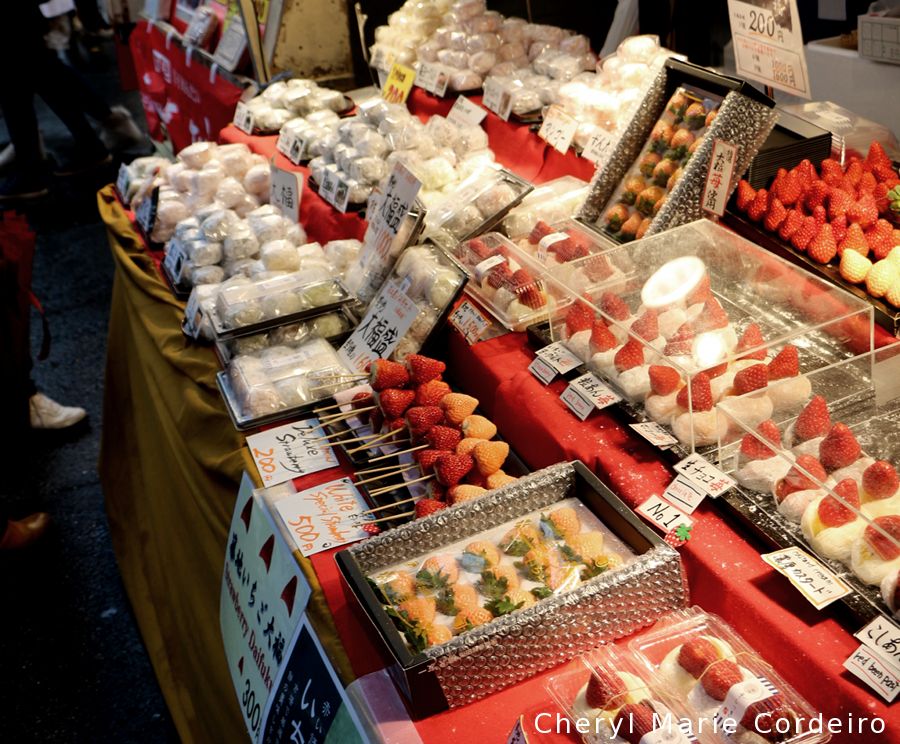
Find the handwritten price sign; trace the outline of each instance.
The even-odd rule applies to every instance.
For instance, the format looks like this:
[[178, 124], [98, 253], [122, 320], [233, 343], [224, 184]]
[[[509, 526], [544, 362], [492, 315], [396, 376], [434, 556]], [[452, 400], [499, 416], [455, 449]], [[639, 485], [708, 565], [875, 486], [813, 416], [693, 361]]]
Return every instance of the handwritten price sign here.
[[821, 609], [851, 592], [850, 588], [819, 561], [799, 548], [793, 547], [761, 555], [762, 559], [789, 580], [814, 607]]
[[567, 113], [559, 106], [555, 104], [550, 106], [546, 114], [538, 135], [561, 154], [565, 154], [571, 145], [578, 127], [578, 122], [574, 117]]
[[735, 485], [735, 481], [710, 463], [700, 455], [695, 453], [684, 459], [674, 466], [675, 471], [683, 474], [689, 479], [702, 488], [709, 496], [718, 497]]
[[620, 397], [591, 373], [587, 373], [572, 381], [562, 394], [560, 398], [580, 420], [584, 420], [595, 410], [602, 409], [620, 401]]
[[263, 483], [268, 487], [282, 483], [297, 477], [337, 466], [338, 462], [332, 448], [317, 439], [326, 435], [315, 417], [288, 424], [247, 437], [247, 443]]
[[382, 97], [387, 101], [393, 103], [405, 103], [410, 93], [414, 83], [416, 75], [416, 71], [409, 67], [395, 62], [391, 67], [390, 72], [382, 90]]

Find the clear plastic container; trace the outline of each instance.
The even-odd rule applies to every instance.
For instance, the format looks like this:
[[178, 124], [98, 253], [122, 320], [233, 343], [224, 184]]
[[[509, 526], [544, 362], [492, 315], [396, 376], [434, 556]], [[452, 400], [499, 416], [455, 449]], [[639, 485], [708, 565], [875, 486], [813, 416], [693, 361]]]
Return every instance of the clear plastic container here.
[[514, 239], [529, 234], [539, 219], [552, 224], [575, 215], [586, 197], [589, 186], [586, 182], [568, 174], [535, 187], [522, 201], [518, 206], [511, 210], [502, 223], [502, 231], [508, 236]]
[[[628, 650], [650, 675], [651, 687], [669, 694], [670, 699], [677, 700], [690, 718], [693, 732], [702, 744], [768, 741], [768, 732], [783, 727], [789, 730], [776, 739], [784, 744], [816, 744], [830, 740], [830, 733], [814, 733], [809, 730], [809, 722], [816, 714], [808, 703], [779, 675], [777, 671], [720, 618], [695, 607], [670, 613], [654, 627], [628, 643]], [[736, 727], [731, 737], [725, 732], [728, 722]], [[721, 712], [722, 725], [714, 726], [714, 718]], [[731, 713], [721, 710], [727, 704]]]
[[562, 285], [548, 273], [542, 271], [543, 267], [501, 234], [493, 232], [458, 243], [453, 254], [470, 276], [468, 291], [507, 328], [514, 331], [523, 331], [528, 325], [556, 317], [571, 301]]
[[[577, 260], [609, 250], [613, 244], [596, 231], [573, 219], [568, 219], [551, 225], [540, 219], [532, 226], [531, 231], [514, 241], [519, 248], [544, 266], [547, 272], [569, 286], [578, 284], [580, 279], [585, 277], [582, 266], [577, 264]], [[592, 263], [595, 275], [605, 281], [615, 278], [616, 267], [605, 261]], [[609, 270], [600, 272], [601, 265]]]
[[[687, 450], [717, 444], [726, 431], [726, 422], [716, 413], [715, 404], [728, 396], [756, 392], [768, 370], [744, 371], [749, 367], [770, 362], [787, 343], [799, 347], [803, 372], [813, 371], [850, 358], [872, 347], [872, 306], [710, 221], [700, 220], [624, 246], [571, 262], [566, 286], [574, 302], [552, 326], [552, 334], [634, 405], [635, 413], [669, 427]], [[772, 415], [772, 403], [763, 396], [751, 413], [757, 424]]]

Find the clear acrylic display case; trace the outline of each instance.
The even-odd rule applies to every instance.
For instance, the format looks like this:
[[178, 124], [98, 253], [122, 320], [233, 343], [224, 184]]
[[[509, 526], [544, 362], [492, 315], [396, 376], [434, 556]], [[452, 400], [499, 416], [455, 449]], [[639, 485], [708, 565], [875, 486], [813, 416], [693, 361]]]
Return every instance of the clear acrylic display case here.
[[[703, 219], [610, 251], [574, 261], [565, 283], [574, 301], [551, 325], [553, 340], [561, 340], [599, 377], [621, 393], [639, 415], [668, 427], [688, 451], [718, 444], [727, 424], [718, 414], [714, 405], [726, 397], [765, 387], [773, 359], [779, 374], [787, 374], [784, 348], [789, 345], [797, 348], [799, 372], [805, 374], [872, 349], [872, 313], [869, 304], [790, 264], [716, 224]], [[765, 400], [748, 402], [748, 416], [758, 423], [774, 414]]]
[[587, 196], [589, 184], [574, 176], [566, 175], [537, 186], [522, 200], [521, 204], [510, 211], [503, 221], [501, 229], [508, 237], [515, 238], [529, 233], [540, 219], [550, 224], [561, 221], [574, 215]]
[[565, 288], [537, 261], [522, 251], [513, 243], [499, 233], [490, 232], [457, 244], [452, 252], [453, 257], [463, 266], [469, 276], [468, 291], [507, 328], [514, 331], [523, 331], [529, 325], [556, 316], [570, 301]]
[[[747, 417], [741, 397], [720, 403], [719, 412], [728, 425], [729, 435], [720, 441], [719, 466], [739, 483], [749, 505], [755, 507], [766, 532], [784, 533], [811, 551], [849, 584], [876, 609], [891, 614], [897, 610], [896, 584], [900, 570], [900, 481], [896, 470], [900, 465], [900, 343], [892, 345], [806, 373], [811, 399], [805, 406], [776, 412], [762, 425]], [[769, 394], [778, 397], [791, 396], [794, 381], [782, 380], [770, 384]]]

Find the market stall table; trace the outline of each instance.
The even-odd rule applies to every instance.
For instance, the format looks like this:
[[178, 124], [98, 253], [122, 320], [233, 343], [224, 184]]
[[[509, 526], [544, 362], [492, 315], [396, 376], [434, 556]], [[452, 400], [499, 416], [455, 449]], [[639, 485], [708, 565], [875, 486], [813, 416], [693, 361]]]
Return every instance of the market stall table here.
[[[218, 602], [226, 536], [241, 469], [250, 466], [241, 437], [231, 426], [213, 382], [217, 362], [211, 350], [189, 344], [180, 332], [181, 305], [173, 299], [125, 211], [107, 188], [99, 200], [117, 266], [111, 317], [101, 467], [114, 544], [127, 589], [164, 692], [183, 739], [199, 741], [223, 740], [242, 728], [219, 637]], [[900, 718], [840, 666], [857, 645], [839, 606], [817, 612], [758, 557], [764, 546], [754, 544], [711, 503], [698, 508], [693, 538], [682, 550], [694, 602], [726, 619], [825, 716], [883, 716], [888, 722], [886, 741]], [[655, 450], [627, 428], [615, 409], [599, 412], [584, 422], [577, 421], [558, 399], [564, 383], [542, 386], [526, 369], [532, 357], [523, 334], [509, 334], [469, 347], [455, 331], [449, 338], [448, 375], [477, 398], [516, 451], [534, 469], [565, 459], [581, 458], [632, 506], [663, 490], [672, 476]], [[330, 552], [300, 562], [315, 589], [311, 607], [316, 627], [345, 681], [383, 666], [372, 637], [346, 595]], [[416, 727], [424, 741], [467, 740], [502, 741], [521, 713], [542, 706], [552, 710], [539, 677], [471, 705], [417, 722]], [[294, 481], [300, 489], [338, 476], [334, 470]], [[310, 221], [325, 219], [326, 204], [309, 199]], [[852, 736], [835, 736], [834, 742], [859, 741]]]

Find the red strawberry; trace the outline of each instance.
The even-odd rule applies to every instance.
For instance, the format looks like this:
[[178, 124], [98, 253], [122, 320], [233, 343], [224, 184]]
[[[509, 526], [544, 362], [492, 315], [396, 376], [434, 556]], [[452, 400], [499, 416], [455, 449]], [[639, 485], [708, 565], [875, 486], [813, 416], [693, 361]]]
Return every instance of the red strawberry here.
[[857, 192], [859, 196], [866, 194], [873, 194], [874, 190], [878, 183], [876, 178], [870, 171], [863, 174], [857, 187]]
[[451, 427], [439, 425], [434, 425], [426, 433], [425, 438], [432, 448], [451, 452], [455, 451], [456, 447], [462, 438], [460, 431]]
[[870, 194], [865, 194], [847, 210], [847, 217], [849, 222], [853, 223], [857, 223], [864, 229], [871, 227], [878, 219], [878, 212], [874, 197]]
[[761, 220], [765, 214], [768, 207], [768, 193], [765, 188], [761, 188], [757, 192], [753, 200], [747, 207], [747, 216], [753, 221], [757, 222]]
[[[872, 525], [866, 527], [863, 537], [876, 554], [884, 560], [892, 560], [900, 556], [900, 516], [896, 515], [888, 515], [875, 518]], [[886, 535], [875, 529], [875, 525], [887, 534]]]
[[604, 255], [596, 254], [585, 260], [581, 266], [588, 278], [593, 282], [598, 282], [608, 278], [615, 272], [609, 261]]
[[449, 488], [458, 484], [474, 467], [474, 459], [469, 455], [463, 455], [449, 454], [439, 459], [434, 465], [433, 469], [439, 483]]
[[829, 201], [828, 214], [829, 219], [833, 220], [841, 216], [846, 216], [847, 212], [854, 203], [852, 195], [841, 189], [833, 189], [831, 193]]
[[623, 372], [629, 369], [642, 365], [644, 362], [644, 349], [640, 342], [635, 339], [629, 339], [614, 356], [614, 363], [618, 372]]
[[590, 348], [593, 353], [597, 353], [611, 350], [618, 346], [618, 341], [604, 321], [597, 318], [592, 327], [590, 342]]
[[515, 292], [519, 302], [528, 307], [534, 309], [538, 309], [546, 305], [546, 298], [537, 281], [516, 287]]
[[620, 736], [624, 738], [631, 744], [639, 744], [643, 737], [656, 728], [656, 716], [653, 708], [645, 702], [634, 704], [627, 704], [621, 707], [616, 714], [615, 719]]
[[738, 353], [755, 349], [757, 350], [750, 353], [742, 355], [739, 359], [750, 359], [763, 360], [767, 357], [765, 349], [760, 348], [765, 342], [760, 329], [756, 323], [750, 323], [744, 331], [739, 341], [735, 351]]
[[447, 502], [447, 490], [435, 480], [432, 480], [425, 483], [425, 496], [440, 502]]
[[496, 266], [489, 271], [486, 278], [488, 285], [495, 289], [512, 286], [513, 282], [513, 273], [508, 263], [504, 262]]
[[816, 458], [809, 455], [800, 455], [785, 477], [777, 483], [775, 494], [776, 501], [780, 503], [791, 493], [802, 490], [819, 489], [827, 477], [825, 470]]
[[378, 403], [386, 418], [391, 419], [400, 418], [413, 402], [415, 398], [415, 393], [411, 390], [402, 390], [394, 388], [390, 388], [381, 391], [378, 396]]
[[384, 390], [388, 388], [403, 388], [409, 383], [409, 375], [407, 370], [403, 364], [383, 359], [378, 359], [371, 363], [369, 370], [369, 383], [373, 390], [378, 391]]
[[528, 237], [528, 242], [533, 245], [537, 245], [544, 237], [554, 232], [553, 228], [543, 220], [538, 220]]
[[768, 365], [760, 363], [740, 370], [735, 376], [733, 384], [733, 390], [735, 395], [740, 395], [766, 387], [768, 383]]
[[849, 506], [859, 509], [860, 503], [857, 484], [853, 479], [848, 478], [841, 481], [833, 487], [834, 493], [841, 498], [836, 498], [830, 494], [824, 497], [819, 503], [817, 512], [818, 518], [825, 527], [838, 527], [853, 522], [856, 518], [856, 514]]
[[869, 499], [878, 500], [888, 498], [894, 495], [900, 487], [900, 479], [894, 466], [888, 462], [881, 460], [875, 462], [864, 470], [862, 480], [862, 486]]
[[831, 191], [831, 187], [826, 182], [816, 179], [805, 193], [804, 199], [804, 203], [807, 209], [811, 211], [815, 210], [818, 206], [823, 206]]
[[795, 423], [793, 436], [795, 445], [827, 434], [832, 425], [826, 401], [822, 396], [816, 395], [810, 401], [799, 415]]
[[678, 664], [694, 678], [700, 678], [710, 665], [718, 660], [721, 656], [719, 649], [711, 641], [704, 637], [696, 637], [686, 642], [682, 645], [677, 657]]
[[879, 141], [873, 140], [870, 145], [867, 155], [864, 162], [864, 166], [868, 166], [869, 170], [873, 170], [880, 165], [892, 168], [892, 162], [890, 158]]
[[[750, 460], [767, 459], [775, 455], [775, 451], [761, 440], [751, 434], [746, 434], [742, 439], [740, 451], [743, 456]], [[768, 420], [761, 423], [756, 430], [764, 439], [776, 447], [781, 446], [781, 434], [776, 424], [772, 420]]]
[[658, 311], [654, 309], [648, 309], [631, 325], [631, 331], [640, 338], [646, 341], [652, 341], [659, 336], [658, 317]]
[[602, 669], [597, 669], [589, 678], [585, 694], [585, 699], [588, 706], [595, 709], [615, 708], [619, 706], [613, 702], [627, 693], [627, 689], [622, 679], [618, 674], [608, 672]]
[[[694, 412], [702, 412], [711, 410], [713, 406], [713, 399], [711, 391], [710, 380], [709, 376], [705, 372], [701, 372], [694, 375], [691, 380], [689, 386], [683, 387], [676, 397], [676, 401], [678, 405], [685, 409], [690, 409]], [[688, 390], [690, 390], [690, 403], [688, 399]]]
[[437, 461], [439, 459], [447, 454], [447, 451], [435, 449], [424, 449], [413, 453], [415, 458], [419, 464], [421, 471], [429, 471]]
[[876, 260], [880, 260], [886, 257], [894, 246], [893, 229], [889, 221], [882, 219], [878, 219], [872, 227], [865, 231], [865, 236], [868, 246], [875, 253]]
[[773, 232], [777, 231], [780, 226], [787, 217], [787, 210], [778, 197], [772, 197], [763, 222], [765, 229]]
[[873, 197], [875, 198], [876, 206], [880, 214], [884, 213], [889, 207], [890, 201], [887, 196], [892, 187], [890, 186], [888, 182], [879, 182], [873, 190]]
[[851, 161], [845, 170], [844, 177], [845, 182], [851, 185], [855, 189], [863, 174], [863, 170], [861, 162], [857, 159], [852, 159]]
[[480, 259], [485, 259], [491, 256], [491, 250], [481, 238], [475, 238], [468, 241], [466, 245], [467, 245], [468, 250], [475, 254]]
[[846, 216], [841, 216], [831, 221], [831, 226], [835, 241], [838, 245], [838, 255], [841, 255], [842, 251], [840, 245], [846, 236], [848, 225]]
[[791, 243], [796, 250], [805, 251], [808, 245], [818, 232], [818, 226], [816, 220], [812, 217], [805, 217], [800, 226], [791, 238]]
[[578, 332], [591, 328], [594, 320], [594, 314], [586, 302], [579, 299], [572, 304], [567, 312], [565, 322], [568, 333], [571, 336]]
[[446, 395], [452, 392], [450, 386], [445, 382], [441, 380], [431, 380], [416, 387], [416, 399], [415, 401], [418, 406], [437, 406], [442, 398]]
[[414, 435], [424, 434], [431, 426], [441, 423], [444, 419], [444, 415], [442, 409], [437, 406], [413, 406], [406, 410], [405, 418], [408, 429]]
[[365, 524], [360, 528], [368, 534], [374, 536], [380, 534], [382, 530], [378, 525], [374, 524]]
[[812, 216], [819, 228], [827, 222], [827, 213], [823, 205], [818, 205], [812, 210]]
[[729, 659], [721, 659], [708, 668], [701, 678], [702, 686], [708, 695], [718, 701], [724, 701], [731, 687], [743, 681], [743, 676], [737, 664]]
[[768, 375], [770, 381], [793, 377], [799, 375], [799, 354], [797, 348], [791, 344], [787, 344], [782, 349], [768, 364]]
[[380, 432], [384, 423], [384, 418], [382, 412], [377, 408], [368, 413], [370, 426], [373, 432]]
[[[795, 732], [797, 715], [788, 705], [780, 693], [750, 704], [746, 709], [740, 721], [742, 727], [757, 734], [764, 739], [770, 741], [785, 741], [788, 737], [777, 732], [786, 731]], [[791, 734], [790, 738], [794, 738]]]
[[653, 365], [649, 367], [649, 376], [651, 389], [655, 395], [668, 395], [676, 391], [681, 383], [681, 377], [677, 370], [671, 367], [659, 365]]
[[842, 255], [845, 250], [853, 250], [858, 252], [864, 256], [867, 256], [869, 252], [869, 246], [862, 229], [857, 223], [851, 223], [848, 228], [845, 236], [839, 247], [839, 251]]
[[832, 158], [827, 158], [820, 163], [820, 169], [823, 177], [828, 176], [834, 176], [843, 177], [843, 169], [839, 161]]
[[801, 184], [805, 190], [808, 190], [813, 181], [817, 178], [815, 167], [812, 164], [808, 159], [804, 159], [796, 166], [791, 171], [798, 173], [801, 179]]
[[718, 300], [714, 297], [710, 297], [704, 305], [703, 310], [697, 319], [697, 328], [706, 331], [714, 330], [727, 327], [729, 323], [728, 317]]
[[746, 180], [742, 179], [739, 182], [737, 190], [737, 207], [742, 211], [746, 211], [756, 196], [756, 192], [750, 184]]
[[814, 260], [820, 263], [825, 264], [835, 257], [837, 253], [837, 248], [830, 223], [825, 223], [820, 228], [818, 233], [808, 246], [807, 251], [809, 256]]
[[800, 198], [802, 194], [802, 190], [799, 175], [791, 171], [785, 175], [776, 189], [773, 183], [773, 188], [778, 198], [784, 206], [788, 207], [794, 205]]
[[709, 275], [705, 273], [695, 287], [685, 296], [685, 304], [689, 306], [694, 304], [703, 303], [712, 296]]
[[627, 320], [631, 314], [629, 307], [620, 296], [612, 292], [604, 292], [600, 300], [600, 309], [607, 315], [615, 320], [622, 321]]
[[819, 445], [819, 459], [828, 472], [846, 467], [854, 462], [859, 458], [861, 451], [860, 445], [851, 431], [845, 424], [838, 422], [831, 429]]
[[417, 386], [435, 379], [439, 379], [446, 369], [445, 363], [435, 359], [430, 358], [417, 354], [411, 354], [406, 357], [405, 362], [413, 385]]
[[804, 216], [801, 212], [791, 209], [788, 213], [778, 232], [781, 238], [786, 241], [790, 239], [799, 228], [804, 220]]
[[447, 508], [447, 504], [437, 500], [429, 498], [420, 498], [415, 504], [415, 518], [423, 518], [429, 516], [434, 513]]

